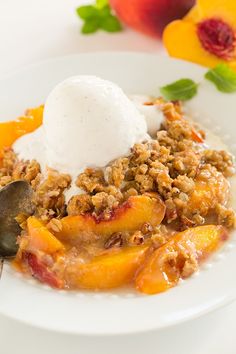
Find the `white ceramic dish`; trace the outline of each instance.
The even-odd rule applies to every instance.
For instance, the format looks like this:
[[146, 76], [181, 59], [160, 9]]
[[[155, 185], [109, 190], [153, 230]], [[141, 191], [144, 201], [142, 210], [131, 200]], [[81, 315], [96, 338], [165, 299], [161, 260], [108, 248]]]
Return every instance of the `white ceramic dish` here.
[[[70, 333], [74, 333], [86, 335], [103, 335], [137, 333], [167, 327], [193, 318], [213, 310], [233, 300], [236, 294], [236, 280], [233, 273], [236, 266], [236, 235], [232, 235], [231, 239], [220, 252], [212, 257], [209, 262], [202, 266], [200, 272], [180, 284], [166, 293], [154, 296], [145, 296], [129, 291], [99, 293], [55, 291], [32, 280], [25, 279], [5, 264], [0, 282], [0, 313], [29, 324], [47, 329]], [[15, 118], [23, 112], [25, 108], [43, 103], [51, 89], [60, 81], [69, 76], [80, 74], [94, 74], [118, 83], [128, 93], [158, 94], [158, 87], [184, 77], [192, 78], [198, 82], [202, 80], [205, 69], [196, 65], [163, 57], [153, 55], [129, 53], [102, 53], [100, 54], [84, 54], [47, 61], [30, 67], [0, 81], [0, 116], [2, 120]], [[226, 142], [234, 154], [236, 150], [236, 95], [228, 95], [219, 93], [210, 83], [204, 82], [200, 87], [198, 96], [188, 103], [188, 107], [196, 115], [195, 119], [220, 135]]]

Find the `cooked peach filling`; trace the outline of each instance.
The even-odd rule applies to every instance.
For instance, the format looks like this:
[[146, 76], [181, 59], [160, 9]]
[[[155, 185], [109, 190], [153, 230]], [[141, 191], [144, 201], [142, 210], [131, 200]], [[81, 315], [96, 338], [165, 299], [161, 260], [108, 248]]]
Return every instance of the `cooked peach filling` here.
[[234, 163], [231, 155], [224, 151], [212, 150], [203, 145], [205, 133], [184, 118], [180, 102], [166, 102], [161, 98], [149, 103], [158, 105], [163, 111], [165, 119], [154, 140], [135, 145], [128, 156], [114, 161], [103, 170], [89, 168], [78, 176], [76, 184], [84, 193], [73, 196], [66, 204], [64, 193], [70, 186], [71, 177], [49, 169], [47, 176], [42, 176], [39, 164], [35, 161], [21, 161], [10, 147], [18, 137], [37, 128], [42, 122], [43, 106], [27, 111], [26, 116], [16, 121], [0, 124], [1, 146], [2, 155], [0, 173], [0, 185], [3, 186], [15, 180], [22, 179], [30, 183], [34, 191], [34, 201], [36, 210], [34, 215], [18, 215], [17, 220], [23, 231], [19, 237], [19, 250], [13, 264], [25, 274], [30, 274], [40, 281], [56, 288], [101, 290], [115, 288], [132, 284], [135, 288], [144, 293], [151, 294], [162, 292], [176, 285], [181, 278], [186, 278], [198, 269], [200, 263], [217, 250], [228, 238], [229, 232], [235, 225], [235, 213], [229, 206], [230, 187], [226, 177], [234, 175]]

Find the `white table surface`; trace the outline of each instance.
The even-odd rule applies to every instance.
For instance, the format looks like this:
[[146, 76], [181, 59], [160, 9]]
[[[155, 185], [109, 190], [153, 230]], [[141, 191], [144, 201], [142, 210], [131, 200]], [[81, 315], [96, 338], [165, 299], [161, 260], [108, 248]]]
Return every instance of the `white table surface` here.
[[[79, 22], [75, 14], [75, 9], [78, 5], [87, 2], [82, 0], [0, 0], [0, 77], [29, 64], [52, 57], [61, 56], [81, 52], [108, 50], [129, 50], [136, 51], [161, 52], [162, 48], [159, 42], [155, 40], [128, 30], [124, 33], [114, 34], [99, 33], [91, 36], [82, 36], [79, 32]], [[0, 316], [0, 354], [12, 354], [16, 352], [20, 354], [111, 354], [111, 346], [113, 347], [112, 354], [132, 354], [153, 354], [236, 354], [236, 338], [235, 334], [236, 318], [236, 302], [225, 308], [201, 318], [185, 324], [155, 333], [151, 333], [141, 336], [121, 338], [117, 337], [101, 338], [90, 338], [66, 335], [48, 332], [23, 325], [14, 321]]]

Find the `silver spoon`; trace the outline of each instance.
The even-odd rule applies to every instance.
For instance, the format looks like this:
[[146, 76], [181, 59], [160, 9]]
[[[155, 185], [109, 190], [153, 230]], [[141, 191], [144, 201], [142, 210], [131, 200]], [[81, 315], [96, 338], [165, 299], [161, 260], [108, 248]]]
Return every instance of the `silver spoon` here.
[[1, 259], [0, 262], [0, 279], [1, 279], [3, 268], [3, 259]]
[[18, 248], [17, 242], [17, 237], [20, 235], [21, 229], [15, 219], [17, 215], [22, 213], [30, 215], [34, 212], [34, 205], [32, 201], [33, 191], [29, 183], [25, 181], [19, 180], [20, 181], [15, 181], [2, 188], [0, 191], [0, 260], [13, 257], [16, 255]]

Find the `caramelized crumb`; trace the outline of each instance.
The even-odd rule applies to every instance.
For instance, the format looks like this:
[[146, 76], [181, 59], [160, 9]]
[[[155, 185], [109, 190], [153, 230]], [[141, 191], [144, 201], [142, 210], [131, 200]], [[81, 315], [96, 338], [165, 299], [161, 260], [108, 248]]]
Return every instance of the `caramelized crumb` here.
[[62, 229], [62, 224], [60, 220], [55, 218], [54, 218], [52, 219], [51, 219], [47, 225], [47, 228], [52, 231], [55, 232], [60, 232]]
[[130, 244], [135, 245], [141, 245], [143, 244], [145, 240], [144, 236], [141, 231], [135, 231], [131, 236], [129, 240]]
[[230, 208], [226, 208], [226, 207], [220, 204], [217, 204], [216, 209], [218, 217], [218, 223], [224, 225], [229, 228], [231, 228], [235, 227], [236, 223], [236, 219], [234, 210]]
[[225, 177], [229, 177], [233, 175], [235, 171], [234, 163], [232, 155], [224, 151], [209, 150], [205, 150], [203, 155], [203, 159], [205, 163], [208, 163], [216, 167], [217, 170], [223, 173]]
[[77, 186], [86, 192], [91, 193], [99, 192], [103, 191], [104, 187], [106, 184], [104, 177], [103, 171], [98, 169], [87, 168], [85, 171], [78, 176], [76, 183]]
[[73, 215], [84, 214], [88, 212], [92, 211], [93, 208], [91, 196], [87, 194], [82, 194], [80, 195], [76, 195], [71, 198], [68, 203], [67, 210], [68, 215]]
[[66, 174], [61, 174], [54, 170], [50, 169], [49, 168], [46, 179], [41, 182], [36, 188], [34, 196], [34, 201], [37, 208], [37, 213], [39, 217], [46, 221], [54, 217], [61, 217], [65, 215], [66, 211], [65, 199], [64, 192], [70, 186], [71, 180], [70, 176]]
[[122, 233], [121, 232], [117, 232], [113, 234], [105, 241], [104, 247], [105, 249], [109, 249], [115, 247], [121, 247], [124, 243], [124, 237]]

